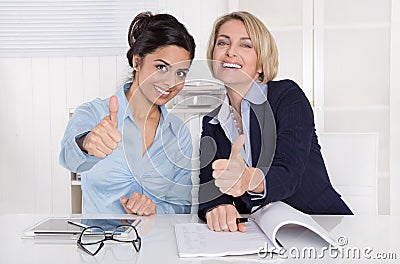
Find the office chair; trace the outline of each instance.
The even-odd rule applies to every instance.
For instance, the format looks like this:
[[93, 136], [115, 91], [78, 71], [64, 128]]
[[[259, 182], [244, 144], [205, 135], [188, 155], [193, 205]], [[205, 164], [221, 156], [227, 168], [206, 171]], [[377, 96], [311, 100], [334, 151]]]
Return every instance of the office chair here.
[[342, 198], [351, 209], [355, 215], [364, 214], [377, 215], [377, 163], [378, 135], [371, 133], [320, 133], [319, 138], [319, 142], [326, 166], [332, 183], [334, 187], [342, 196]]

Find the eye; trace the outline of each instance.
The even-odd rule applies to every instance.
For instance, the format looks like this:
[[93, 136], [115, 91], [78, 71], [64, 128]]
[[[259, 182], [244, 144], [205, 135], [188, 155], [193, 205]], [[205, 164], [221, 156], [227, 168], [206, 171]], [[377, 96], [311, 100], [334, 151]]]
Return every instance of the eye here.
[[250, 44], [244, 43], [241, 45], [241, 46], [245, 48], [250, 48], [250, 49], [254, 47]]
[[225, 46], [230, 44], [226, 41], [221, 40], [217, 42], [217, 46]]
[[185, 71], [177, 71], [176, 75], [180, 78], [186, 78], [187, 74], [187, 72]]
[[160, 64], [155, 66], [159, 71], [165, 72], [168, 72], [168, 67], [167, 66], [163, 64]]

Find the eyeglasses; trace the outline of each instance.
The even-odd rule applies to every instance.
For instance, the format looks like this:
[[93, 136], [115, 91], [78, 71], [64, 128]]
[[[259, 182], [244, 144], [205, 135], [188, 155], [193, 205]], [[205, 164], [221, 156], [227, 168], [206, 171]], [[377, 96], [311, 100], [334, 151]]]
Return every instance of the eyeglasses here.
[[141, 239], [135, 227], [129, 224], [125, 224], [116, 226], [112, 232], [106, 231], [102, 227], [96, 226], [90, 226], [83, 229], [77, 241], [77, 246], [87, 253], [93, 256], [97, 254], [104, 245], [104, 241], [109, 240], [113, 240], [119, 242], [132, 243], [136, 251], [139, 252], [141, 245]]

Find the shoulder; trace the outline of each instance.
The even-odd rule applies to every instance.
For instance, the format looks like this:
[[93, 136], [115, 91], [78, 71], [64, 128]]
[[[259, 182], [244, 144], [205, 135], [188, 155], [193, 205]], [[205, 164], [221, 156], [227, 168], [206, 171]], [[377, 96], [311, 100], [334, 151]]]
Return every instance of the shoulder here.
[[302, 93], [304, 94], [302, 90], [297, 83], [292, 80], [286, 79], [285, 80], [273, 81], [268, 82], [268, 95], [272, 96], [273, 97], [279, 97], [287, 95], [289, 93]]
[[108, 110], [109, 98], [105, 99], [95, 98], [97, 99], [91, 100], [93, 101], [86, 102], [78, 106], [74, 112], [74, 116], [79, 116], [83, 115], [88, 116], [88, 115], [96, 117], [97, 119], [101, 119], [106, 115]]
[[309, 102], [306, 96], [303, 91], [297, 83], [292, 80], [286, 79], [285, 80], [273, 81], [268, 82], [268, 100], [272, 106], [278, 106], [282, 104], [282, 103], [286, 104], [290, 104], [302, 102], [302, 103], [309, 104]]

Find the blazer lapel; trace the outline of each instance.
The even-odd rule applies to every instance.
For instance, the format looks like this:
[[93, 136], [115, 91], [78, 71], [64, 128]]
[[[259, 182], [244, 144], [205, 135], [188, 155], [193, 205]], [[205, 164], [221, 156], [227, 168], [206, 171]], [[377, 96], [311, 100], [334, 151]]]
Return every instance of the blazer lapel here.
[[268, 102], [259, 105], [251, 103], [250, 120], [250, 134], [252, 154], [253, 167], [261, 167], [268, 168], [270, 167], [275, 153], [276, 141], [276, 128], [274, 116]]
[[261, 126], [255, 113], [253, 109], [253, 104], [251, 108], [250, 106], [250, 135], [252, 162], [252, 167], [256, 167], [257, 164], [260, 156], [261, 146]]

